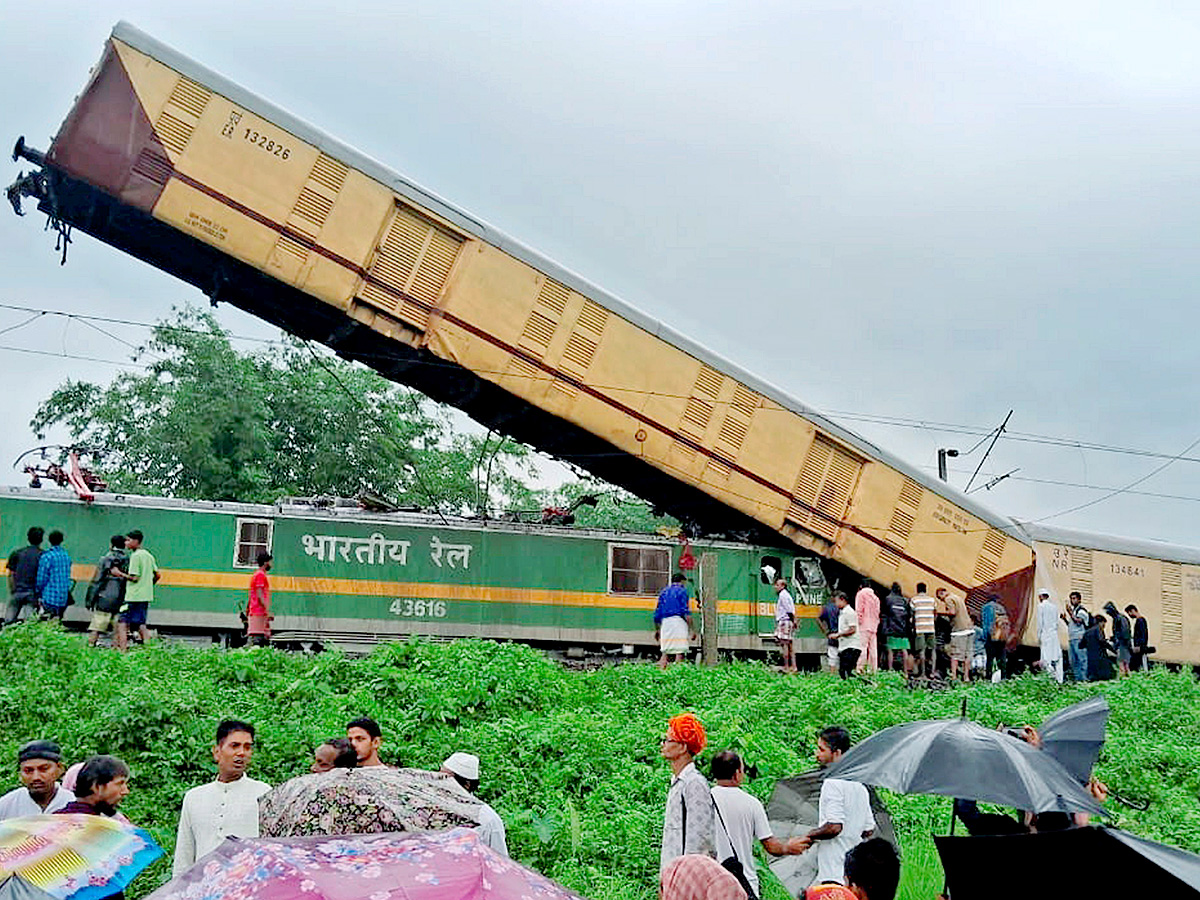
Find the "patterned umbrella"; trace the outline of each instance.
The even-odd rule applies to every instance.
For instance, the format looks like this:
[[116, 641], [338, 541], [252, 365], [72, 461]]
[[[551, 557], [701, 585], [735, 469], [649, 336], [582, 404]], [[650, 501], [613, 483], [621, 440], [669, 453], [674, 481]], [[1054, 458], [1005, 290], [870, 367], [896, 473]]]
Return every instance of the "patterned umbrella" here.
[[290, 779], [260, 798], [260, 833], [265, 837], [359, 834], [437, 830], [461, 826], [478, 826], [481, 802], [461, 789], [451, 775], [423, 770], [370, 767], [353, 769], [337, 769]]
[[420, 834], [388, 834], [246, 839], [230, 838], [187, 871], [150, 895], [147, 900], [420, 900], [584, 900], [576, 894], [481, 844], [476, 831], [461, 828], [448, 831]]
[[139, 873], [162, 854], [162, 850], [144, 830], [101, 816], [81, 814], [55, 814], [23, 817], [0, 821], [0, 879], [15, 874], [59, 900], [93, 900], [121, 891]]

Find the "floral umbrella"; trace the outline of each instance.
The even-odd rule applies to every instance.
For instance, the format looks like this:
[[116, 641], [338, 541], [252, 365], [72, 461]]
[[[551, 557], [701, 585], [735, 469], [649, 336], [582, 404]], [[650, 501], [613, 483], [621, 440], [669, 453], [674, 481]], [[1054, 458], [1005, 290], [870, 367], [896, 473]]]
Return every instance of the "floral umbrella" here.
[[479, 824], [480, 801], [464, 791], [450, 775], [418, 769], [395, 769], [382, 767], [339, 769], [292, 778], [260, 798], [260, 833], [265, 837], [354, 834], [438, 830]]
[[89, 900], [108, 896], [121, 890], [139, 873], [163, 853], [145, 830], [102, 816], [79, 814], [53, 814], [21, 817], [0, 821], [0, 881], [14, 874], [59, 900]]
[[583, 900], [580, 896], [485, 846], [474, 830], [459, 828], [448, 831], [420, 834], [386, 834], [246, 839], [230, 838], [187, 871], [150, 895], [147, 900], [403, 900]]

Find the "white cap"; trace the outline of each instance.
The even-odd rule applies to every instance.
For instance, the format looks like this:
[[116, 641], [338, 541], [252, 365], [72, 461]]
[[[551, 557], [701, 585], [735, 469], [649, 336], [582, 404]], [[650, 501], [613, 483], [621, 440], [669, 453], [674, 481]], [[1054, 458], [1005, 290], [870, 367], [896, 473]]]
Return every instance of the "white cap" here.
[[470, 781], [479, 781], [479, 758], [475, 755], [463, 752], [455, 752], [443, 762], [442, 768]]
[[1044, 588], [1038, 590], [1038, 597], [1050, 597], [1051, 593], [1048, 589]]

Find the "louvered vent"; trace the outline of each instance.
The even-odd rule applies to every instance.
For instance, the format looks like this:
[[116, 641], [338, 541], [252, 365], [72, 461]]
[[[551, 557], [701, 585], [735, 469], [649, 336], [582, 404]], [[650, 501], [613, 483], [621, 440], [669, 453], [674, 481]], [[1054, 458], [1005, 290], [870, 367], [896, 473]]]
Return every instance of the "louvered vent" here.
[[991, 581], [996, 577], [1005, 545], [1005, 538], [1003, 533], [994, 528], [989, 530], [985, 536], [974, 574], [976, 584], [983, 584]]
[[361, 300], [394, 315], [421, 330], [425, 329], [430, 311], [439, 299], [462, 244], [462, 239], [405, 207], [397, 205], [395, 214], [360, 290]]
[[883, 537], [886, 542], [895, 548], [902, 549], [906, 547], [913, 529], [918, 508], [924, 493], [923, 488], [910, 479], [905, 478], [893, 509], [888, 528]]
[[861, 458], [852, 455], [819, 432], [811, 444], [794, 486], [791, 505], [786, 517], [791, 522], [828, 539], [833, 540], [849, 505], [863, 465]]
[[1179, 563], [1163, 562], [1161, 572], [1161, 619], [1159, 624], [1162, 643], [1183, 643], [1183, 613], [1182, 568]]
[[901, 557], [891, 550], [887, 548], [881, 548], [877, 555], [877, 564], [886, 570], [890, 570], [894, 573], [898, 568], [901, 562]]
[[[553, 279], [545, 278], [517, 343], [518, 347], [539, 361], [545, 360], [549, 348], [562, 321], [571, 293], [569, 288]], [[532, 387], [533, 380], [551, 378], [549, 374], [542, 371], [525, 360], [513, 356], [507, 368], [506, 374], [529, 380], [526, 388]], [[555, 378], [550, 383], [558, 390], [572, 397], [577, 393], [575, 387]]]
[[1069, 554], [1071, 585], [1071, 590], [1079, 592], [1083, 601], [1089, 604], [1093, 599], [1093, 551], [1071, 547]]
[[299, 272], [296, 260], [302, 263], [308, 259], [311, 245], [316, 243], [335, 204], [347, 171], [346, 165], [321, 154], [312, 168], [291, 211], [285, 221], [289, 231], [280, 235], [275, 245], [276, 261], [282, 263], [286, 259], [292, 260], [291, 264], [282, 266], [288, 271]]
[[[575, 328], [568, 339], [560, 360], [559, 368], [564, 374], [577, 381], [584, 382], [590, 369], [609, 318], [609, 312], [591, 301], [584, 301], [576, 319]], [[578, 392], [575, 386], [557, 378], [553, 385], [563, 393], [573, 397]]]
[[707, 365], [702, 365], [695, 383], [695, 393], [715, 400], [719, 395], [724, 382], [724, 376], [717, 372]]
[[186, 78], [181, 77], [170, 94], [154, 125], [154, 130], [163, 146], [177, 157], [185, 152], [195, 128], [211, 97], [211, 91]]
[[140, 153], [131, 170], [136, 173], [161, 186], [166, 184], [173, 172], [173, 167], [168, 158], [161, 153], [161, 146], [156, 144], [144, 148]]
[[739, 457], [743, 443], [749, 431], [753, 415], [758, 405], [757, 396], [742, 384], [736, 384], [732, 401], [727, 405], [724, 419], [717, 435], [717, 450], [734, 461]]

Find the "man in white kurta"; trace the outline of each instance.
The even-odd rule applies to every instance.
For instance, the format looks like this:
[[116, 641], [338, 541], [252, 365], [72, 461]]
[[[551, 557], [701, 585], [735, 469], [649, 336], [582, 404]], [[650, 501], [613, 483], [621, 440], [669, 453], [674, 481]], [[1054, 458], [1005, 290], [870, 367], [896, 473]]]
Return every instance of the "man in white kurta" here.
[[245, 773], [252, 756], [254, 740], [253, 725], [233, 720], [225, 720], [218, 726], [216, 744], [213, 748], [213, 755], [218, 767], [217, 780], [189, 790], [185, 795], [179, 823], [172, 875], [177, 876], [188, 869], [198, 860], [218, 847], [227, 836], [246, 837], [259, 837], [258, 797], [270, 790], [270, 785], [248, 777]]
[[[479, 788], [479, 758], [473, 754], [456, 752], [444, 761], [441, 768], [442, 772], [452, 775], [465, 792], [474, 797]], [[502, 855], [507, 856], [506, 831], [503, 821], [493, 808], [488, 804], [480, 802], [478, 835], [481, 842]]]
[[1059, 637], [1058, 628], [1060, 613], [1048, 590], [1042, 588], [1039, 592], [1038, 619], [1038, 636], [1040, 651], [1040, 664], [1043, 671], [1050, 673], [1058, 683], [1062, 683], [1064, 679], [1062, 649]]

